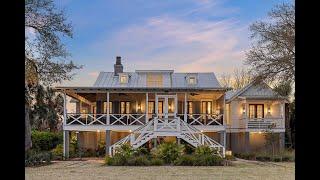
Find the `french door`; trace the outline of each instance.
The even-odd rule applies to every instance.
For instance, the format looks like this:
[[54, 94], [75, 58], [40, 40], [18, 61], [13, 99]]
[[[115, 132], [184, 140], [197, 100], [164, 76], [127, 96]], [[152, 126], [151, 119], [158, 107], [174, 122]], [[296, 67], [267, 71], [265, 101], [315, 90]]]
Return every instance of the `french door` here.
[[[156, 95], [156, 109], [155, 107], [157, 117], [161, 118], [172, 119], [170, 118], [175, 118], [177, 114], [177, 95]], [[162, 108], [158, 106], [162, 105], [163, 106], [163, 110], [161, 110]]]

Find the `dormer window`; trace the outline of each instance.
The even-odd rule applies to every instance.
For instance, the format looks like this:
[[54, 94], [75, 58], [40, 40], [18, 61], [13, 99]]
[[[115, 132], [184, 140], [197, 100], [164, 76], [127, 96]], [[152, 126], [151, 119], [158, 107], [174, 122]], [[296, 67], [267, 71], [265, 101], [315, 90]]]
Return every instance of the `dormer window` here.
[[197, 81], [195, 76], [189, 76], [187, 80], [188, 82], [188, 84], [193, 85], [197, 83], [196, 81]]
[[126, 74], [119, 73], [119, 80], [121, 84], [125, 84], [128, 83], [128, 75]]

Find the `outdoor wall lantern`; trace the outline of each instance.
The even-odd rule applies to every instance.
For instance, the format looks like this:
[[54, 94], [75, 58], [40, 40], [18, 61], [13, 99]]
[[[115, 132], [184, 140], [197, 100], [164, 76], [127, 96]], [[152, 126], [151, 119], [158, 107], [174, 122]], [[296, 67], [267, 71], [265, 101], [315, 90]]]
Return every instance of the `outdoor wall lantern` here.
[[242, 109], [242, 113], [245, 114], [246, 112], [245, 106], [243, 106]]
[[271, 112], [271, 110], [270, 105], [267, 110], [267, 113], [270, 114]]

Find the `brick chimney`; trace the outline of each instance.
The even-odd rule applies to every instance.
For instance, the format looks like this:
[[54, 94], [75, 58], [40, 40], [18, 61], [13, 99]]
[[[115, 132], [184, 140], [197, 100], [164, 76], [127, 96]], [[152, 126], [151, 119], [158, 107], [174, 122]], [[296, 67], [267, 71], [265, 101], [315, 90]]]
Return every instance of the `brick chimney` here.
[[123, 65], [121, 63], [121, 56], [117, 56], [116, 59], [116, 64], [114, 64], [114, 75], [117, 76], [118, 76], [118, 73], [122, 73], [123, 71]]

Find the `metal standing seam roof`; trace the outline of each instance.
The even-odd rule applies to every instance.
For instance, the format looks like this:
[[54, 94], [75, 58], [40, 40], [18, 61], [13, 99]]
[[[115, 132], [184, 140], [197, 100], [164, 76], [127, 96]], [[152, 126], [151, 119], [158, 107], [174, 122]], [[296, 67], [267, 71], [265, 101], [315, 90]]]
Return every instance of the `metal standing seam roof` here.
[[[164, 85], [160, 88], [191, 88], [189, 89], [198, 88], [222, 88], [213, 72], [209, 72], [211, 73], [171, 73], [171, 83], [164, 83]], [[119, 78], [118, 76], [114, 76], [114, 72], [100, 72], [100, 73], [95, 82], [93, 86], [94, 87], [118, 88], [147, 88], [146, 80], [146, 76], [139, 72], [124, 72], [129, 75], [129, 79], [128, 83], [124, 84], [119, 83]], [[188, 84], [186, 78], [190, 75], [195, 75], [197, 78], [197, 83], [194, 85], [190, 85]], [[169, 74], [168, 74], [167, 78], [170, 78]]]

